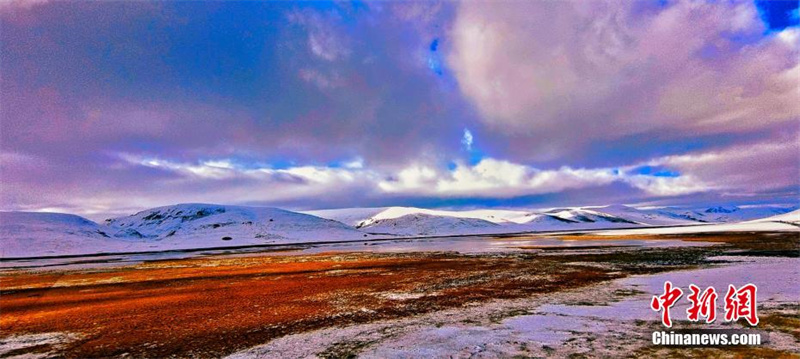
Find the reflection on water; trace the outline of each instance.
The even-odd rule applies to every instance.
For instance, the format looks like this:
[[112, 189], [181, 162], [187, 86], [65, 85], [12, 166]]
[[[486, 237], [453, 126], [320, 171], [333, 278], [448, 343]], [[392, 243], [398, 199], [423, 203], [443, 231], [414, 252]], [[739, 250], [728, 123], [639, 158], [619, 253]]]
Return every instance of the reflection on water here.
[[460, 237], [425, 238], [421, 239], [399, 239], [372, 241], [358, 241], [343, 243], [325, 243], [305, 245], [298, 245], [247, 247], [232, 249], [214, 249], [187, 251], [169, 251], [149, 253], [76, 257], [14, 260], [0, 260], [0, 269], [26, 268], [43, 270], [52, 269], [62, 270], [127, 265], [150, 261], [166, 260], [215, 255], [248, 256], [253, 255], [285, 255], [312, 254], [328, 252], [365, 252], [388, 253], [415, 252], [455, 252], [467, 254], [511, 252], [516, 251], [531, 251], [563, 248], [592, 250], [613, 249], [617, 247], [667, 247], [708, 246], [714, 243], [676, 240], [616, 240], [612, 239], [594, 240], [564, 240], [556, 238], [500, 238], [484, 236], [464, 236]]

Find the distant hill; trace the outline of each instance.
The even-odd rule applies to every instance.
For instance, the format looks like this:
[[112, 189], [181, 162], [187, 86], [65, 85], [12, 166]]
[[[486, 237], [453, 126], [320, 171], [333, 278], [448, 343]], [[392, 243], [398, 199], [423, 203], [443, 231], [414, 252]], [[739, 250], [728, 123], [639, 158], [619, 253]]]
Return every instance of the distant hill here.
[[609, 206], [598, 207], [594, 210], [634, 222], [642, 224], [658, 226], [667, 225], [681, 225], [703, 223], [695, 218], [670, 211], [666, 209], [640, 209], [623, 205], [611, 205]]
[[75, 215], [52, 213], [0, 212], [0, 242], [2, 249], [2, 258], [86, 254], [104, 252], [152, 251], [266, 244], [288, 244], [300, 242], [318, 242], [362, 239], [370, 235], [342, 223], [309, 215], [275, 208], [213, 205], [209, 204], [181, 204], [142, 211], [133, 215], [107, 220], [103, 225]]
[[[469, 233], [473, 234], [482, 233], [486, 234], [537, 231], [543, 231], [622, 227], [669, 224], [685, 224], [693, 221], [645, 212], [626, 206], [608, 207], [616, 212], [612, 213], [602, 212], [598, 209], [576, 208], [551, 210], [545, 213], [532, 211], [487, 209], [459, 211], [447, 210], [435, 210], [411, 207], [358, 208], [311, 211], [307, 213], [344, 222], [366, 231], [376, 232], [376, 228], [382, 228], [389, 233], [401, 233], [405, 235], [451, 235]], [[429, 224], [435, 222], [434, 217], [440, 222], [447, 225], [435, 231], [428, 228]], [[475, 220], [488, 222], [498, 226], [489, 226]], [[470, 221], [453, 221], [454, 218]], [[387, 223], [391, 223], [390, 229]]]
[[218, 244], [224, 239], [229, 245], [270, 243], [288, 239], [310, 241], [324, 241], [363, 237], [363, 233], [343, 223], [306, 214], [268, 207], [255, 207], [202, 204], [180, 204], [145, 210], [130, 216], [106, 220], [106, 226], [114, 229], [116, 233], [126, 231], [138, 233], [143, 238], [162, 241], [186, 240], [201, 244]]
[[34, 212], [0, 212], [0, 258], [54, 255], [66, 255], [86, 253], [94, 253], [100, 251], [123, 251], [129, 244], [110, 238], [106, 228], [94, 222], [82, 217], [69, 214]]
[[708, 233], [723, 232], [746, 232], [769, 231], [794, 232], [800, 232], [800, 210], [796, 210], [791, 212], [754, 220], [732, 223], [715, 223], [692, 226], [672, 227], [644, 227], [635, 229], [612, 231], [613, 230], [595, 232], [595, 234], [611, 236], [628, 235], [647, 235], [670, 234]]
[[707, 222], [728, 223], [759, 219], [791, 212], [795, 208], [773, 207], [769, 206], [759, 207], [741, 207], [729, 206], [725, 207], [717, 206], [708, 208], [700, 212], [699, 218]]
[[529, 211], [484, 209], [459, 211], [425, 209], [413, 207], [377, 207], [375, 208], [349, 208], [311, 211], [302, 212], [309, 214], [342, 222], [356, 227], [370, 224], [371, 221], [376, 220], [389, 219], [401, 217], [410, 214], [423, 214], [435, 216], [448, 217], [479, 219], [494, 223], [501, 224], [514, 223], [522, 220], [522, 218], [530, 213]]
[[790, 212], [759, 219], [745, 222], [743, 223], [773, 222], [782, 223], [786, 223], [800, 226], [800, 210], [795, 210]]
[[421, 236], [454, 235], [472, 234], [491, 233], [501, 228], [500, 225], [485, 220], [473, 218], [463, 218], [432, 215], [420, 213], [413, 213], [394, 218], [380, 219], [376, 219], [363, 223], [358, 228], [363, 231], [374, 233], [391, 234], [405, 236]]
[[[638, 227], [698, 225], [693, 227], [721, 230], [728, 228], [797, 228], [799, 221], [797, 208], [777, 207], [749, 207], [717, 206], [705, 208], [652, 208], [644, 209], [621, 205], [564, 208], [541, 211], [484, 209], [461, 211], [428, 209], [409, 207], [356, 208], [311, 211], [300, 213], [276, 208], [202, 204], [179, 204], [145, 210], [132, 215], [107, 220], [101, 224], [71, 214], [22, 212], [0, 212], [0, 257], [23, 257], [204, 248], [272, 244], [283, 244], [383, 238], [394, 236], [431, 236], [625, 228]], [[712, 227], [700, 225], [714, 223], [735, 223], [733, 227]], [[675, 232], [675, 229], [663, 228], [659, 232]]]

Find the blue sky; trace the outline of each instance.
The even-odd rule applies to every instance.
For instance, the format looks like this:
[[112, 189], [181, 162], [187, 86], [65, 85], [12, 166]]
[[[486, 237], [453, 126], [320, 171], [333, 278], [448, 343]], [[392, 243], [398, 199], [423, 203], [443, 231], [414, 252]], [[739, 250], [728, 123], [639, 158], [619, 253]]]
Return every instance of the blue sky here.
[[798, 142], [800, 70], [797, 1], [717, 2], [449, 2], [62, 2], [19, 0], [0, 4], [3, 111], [0, 126], [0, 208], [18, 210], [60, 210], [97, 216], [180, 202], [271, 205], [297, 209], [397, 205], [437, 207], [532, 207], [618, 203], [640, 204], [797, 203], [800, 165]]

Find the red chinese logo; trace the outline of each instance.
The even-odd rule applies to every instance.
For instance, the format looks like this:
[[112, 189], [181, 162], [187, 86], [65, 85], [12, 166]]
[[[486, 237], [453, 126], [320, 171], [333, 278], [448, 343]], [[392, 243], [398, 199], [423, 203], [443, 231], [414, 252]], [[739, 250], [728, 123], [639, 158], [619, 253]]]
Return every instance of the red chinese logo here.
[[[737, 290], [735, 286], [730, 285], [724, 298], [725, 302], [725, 321], [736, 321], [742, 317], [752, 326], [758, 325], [759, 320], [757, 314], [757, 287], [753, 284], [748, 283]], [[687, 296], [691, 306], [686, 310], [688, 320], [694, 322], [700, 321], [701, 316], [705, 318], [705, 323], [712, 323], [716, 318], [716, 302], [718, 295], [714, 287], [709, 287], [702, 291], [696, 285], [692, 284], [688, 287], [692, 293]], [[662, 324], [667, 327], [672, 327], [670, 310], [684, 293], [681, 289], [673, 286], [670, 281], [665, 281], [664, 286], [664, 291], [662, 295], [653, 297], [651, 303], [651, 309], [662, 312]]]
[[758, 324], [759, 320], [757, 316], [756, 302], [757, 292], [757, 287], [752, 284], [747, 284], [737, 290], [733, 285], [729, 285], [728, 291], [725, 297], [725, 321], [735, 321], [741, 318], [745, 318], [750, 325], [754, 326]]
[[691, 306], [687, 311], [689, 321], [697, 322], [700, 316], [706, 317], [706, 323], [712, 323], [716, 318], [716, 303], [717, 295], [714, 287], [709, 287], [700, 294], [700, 288], [692, 284], [689, 287], [692, 293], [688, 296], [688, 300], [691, 302]]
[[670, 317], [670, 309], [681, 296], [682, 296], [683, 292], [680, 288], [672, 288], [672, 284], [670, 281], [666, 281], [664, 285], [664, 294], [661, 296], [654, 296], [651, 302], [651, 308], [656, 311], [662, 310], [662, 322], [666, 327], [671, 327], [672, 323]]

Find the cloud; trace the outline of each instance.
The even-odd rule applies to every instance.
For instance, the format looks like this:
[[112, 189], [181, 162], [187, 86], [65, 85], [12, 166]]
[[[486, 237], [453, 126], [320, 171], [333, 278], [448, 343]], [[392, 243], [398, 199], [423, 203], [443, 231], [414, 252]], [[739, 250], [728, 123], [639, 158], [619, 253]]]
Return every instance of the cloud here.
[[[294, 208], [392, 205], [455, 205], [464, 204], [523, 205], [568, 199], [576, 204], [685, 198], [728, 199], [746, 195], [757, 200], [797, 201], [797, 144], [800, 71], [798, 27], [766, 31], [750, 3], [732, 3], [556, 2], [350, 3], [232, 2], [205, 3], [141, 2], [48, 2], [0, 12], [3, 68], [0, 144], [1, 209], [62, 208], [81, 213], [105, 213], [180, 202], [264, 204]], [[647, 166], [659, 169], [650, 174], [636, 170]]]
[[341, 182], [349, 182], [355, 180], [357, 176], [368, 178], [375, 177], [372, 173], [363, 170], [363, 162], [358, 159], [346, 162], [341, 168], [335, 168], [324, 166], [296, 166], [285, 168], [272, 168], [268, 166], [244, 166], [237, 164], [232, 159], [218, 159], [202, 161], [198, 163], [186, 163], [132, 155], [123, 153], [118, 156], [123, 160], [134, 165], [138, 165], [175, 172], [190, 180], [220, 180], [240, 178], [263, 180], [267, 182], [283, 182], [311, 187], [318, 185], [322, 187], [314, 190], [324, 190], [329, 185]]
[[[36, 25], [9, 23], [4, 27], [2, 61], [7, 74], [0, 85], [3, 95], [2, 142], [4, 149], [45, 156], [77, 158], [87, 153], [116, 152], [141, 152], [184, 160], [232, 156], [246, 157], [263, 161], [294, 161], [306, 163], [325, 163], [358, 156], [379, 166], [401, 166], [427, 153], [440, 154], [459, 151], [460, 144], [453, 137], [475, 120], [456, 91], [430, 72], [425, 61], [416, 57], [418, 52], [427, 52], [431, 39], [406, 35], [418, 32], [415, 17], [399, 19], [390, 11], [349, 10], [346, 3], [219, 3], [215, 4], [139, 3], [114, 4], [52, 2], [30, 9]], [[431, 24], [443, 21], [437, 11], [425, 16]], [[229, 12], [237, 21], [218, 19], [221, 9]], [[73, 21], [77, 18], [99, 18], [103, 21]], [[151, 26], [138, 26], [146, 18]]]
[[779, 190], [788, 190], [796, 193], [800, 187], [800, 169], [799, 165], [800, 143], [795, 135], [791, 135], [776, 140], [731, 146], [720, 150], [669, 156], [652, 160], [649, 164], [667, 166], [688, 174], [703, 182], [714, 183], [717, 189], [733, 196], [740, 195], [746, 195], [750, 196], [762, 193]]
[[791, 44], [796, 29], [788, 29], [776, 35], [762, 36], [764, 27], [753, 4], [748, 2], [714, 3], [683, 1], [662, 6], [637, 2], [557, 2], [535, 1], [502, 3], [468, 2], [460, 4], [450, 35], [453, 45], [447, 60], [464, 95], [473, 102], [482, 115], [481, 119], [493, 130], [519, 140], [525, 147], [512, 153], [534, 160], [575, 158], [592, 143], [617, 140], [627, 136], [684, 138], [712, 134], [740, 134], [768, 130], [800, 119], [800, 56], [796, 44]]
[[398, 19], [405, 22], [410, 22], [424, 26], [436, 23], [439, 19], [439, 14], [443, 7], [442, 3], [436, 2], [394, 2], [389, 4], [390, 5], [392, 14]]
[[335, 72], [329, 75], [328, 74], [324, 74], [320, 71], [315, 69], [300, 69], [299, 74], [300, 78], [307, 82], [312, 83], [322, 90], [334, 89], [345, 85], [345, 81]]
[[348, 44], [348, 39], [343, 36], [335, 27], [338, 22], [336, 13], [331, 12], [325, 13], [315, 11], [308, 9], [298, 9], [290, 12], [287, 16], [290, 22], [303, 26], [307, 32], [307, 43], [309, 51], [319, 58], [328, 61], [334, 61], [346, 59], [350, 55], [351, 51]]
[[467, 151], [471, 151], [472, 149], [473, 140], [473, 136], [469, 129], [464, 129], [463, 134], [462, 140], [461, 142], [464, 147]]
[[[294, 165], [278, 167], [230, 158], [216, 158], [189, 162], [128, 153], [117, 154], [107, 168], [107, 175], [119, 180], [111, 183], [96, 180], [89, 170], [85, 176], [70, 179], [69, 183], [90, 183], [93, 187], [79, 186], [66, 193], [61, 187], [40, 187], [35, 177], [18, 177], [24, 181], [10, 181], [0, 188], [0, 198], [6, 203], [15, 203], [16, 209], [41, 209], [35, 204], [47, 197], [47, 207], [82, 208], [80, 212], [104, 213], [114, 208], [142, 208], [181, 202], [207, 202], [284, 205], [308, 208], [364, 203], [391, 205], [411, 199], [507, 199], [541, 195], [566, 194], [573, 192], [590, 193], [592, 198], [581, 198], [582, 203], [602, 203], [615, 196], [613, 188], [626, 187], [628, 192], [639, 192], [634, 198], [652, 200], [696, 194], [719, 193], [729, 197], [744, 199], [766, 194], [796, 196], [800, 178], [797, 165], [798, 142], [786, 137], [782, 142], [764, 142], [736, 145], [720, 150], [695, 152], [661, 157], [620, 167], [574, 168], [566, 166], [548, 170], [500, 159], [484, 158], [474, 164], [459, 162], [452, 168], [439, 167], [433, 162], [419, 162], [397, 169], [370, 166], [360, 158], [329, 165]], [[0, 158], [4, 173], [17, 162], [34, 163], [30, 157], [6, 152]], [[32, 193], [39, 189], [36, 196], [18, 197], [13, 193]], [[51, 164], [41, 164], [40, 170], [50, 168]]]
[[655, 175], [631, 174], [611, 168], [577, 169], [566, 167], [550, 170], [543, 170], [533, 167], [501, 160], [486, 158], [474, 165], [459, 163], [452, 169], [443, 169], [424, 164], [414, 164], [396, 171], [382, 171], [366, 167], [360, 159], [346, 162], [341, 166], [294, 166], [278, 169], [267, 166], [240, 165], [229, 159], [219, 159], [188, 163], [124, 154], [119, 154], [120, 159], [130, 164], [164, 170], [178, 174], [177, 182], [201, 182], [206, 181], [223, 183], [233, 179], [255, 180], [266, 186], [292, 187], [291, 191], [259, 193], [266, 196], [251, 195], [251, 199], [267, 201], [285, 200], [295, 196], [324, 193], [334, 188], [345, 189], [378, 195], [404, 195], [424, 197], [477, 197], [500, 198], [560, 192], [572, 189], [605, 186], [615, 182], [627, 183], [652, 195], [663, 196], [681, 195], [706, 190], [710, 187], [692, 176], [659, 177]]
[[388, 180], [381, 181], [378, 185], [382, 190], [388, 193], [431, 196], [505, 198], [562, 192], [570, 190], [605, 186], [618, 182], [630, 185], [654, 196], [668, 196], [683, 195], [708, 190], [712, 188], [692, 176], [679, 176], [672, 178], [667, 178], [650, 175], [631, 175], [614, 168], [573, 168], [566, 166], [556, 169], [546, 170], [507, 161], [486, 158], [474, 165], [460, 163], [451, 171], [438, 171], [434, 168], [421, 165], [412, 165], [402, 170], [395, 176], [390, 176]]
[[51, 0], [5, 0], [0, 3], [0, 11], [10, 11], [18, 9], [26, 10], [39, 5], [45, 4]]
[[[474, 165], [459, 163], [451, 171], [438, 170], [434, 167], [417, 164], [405, 168], [398, 174], [380, 182], [379, 187], [386, 192], [433, 196], [507, 198], [559, 192], [587, 188], [597, 188], [617, 183], [622, 183], [641, 191], [645, 198], [681, 196], [698, 193], [722, 193], [729, 197], [749, 197], [786, 190], [789, 194], [796, 193], [800, 187], [800, 170], [797, 157], [800, 152], [800, 141], [795, 137], [788, 136], [782, 140], [735, 145], [719, 150], [692, 152], [680, 155], [667, 156], [619, 167], [581, 168], [572, 168], [568, 166], [547, 170], [508, 161], [486, 158]], [[661, 167], [662, 171], [640, 171], [644, 167]]]
[[677, 177], [664, 177], [640, 175], [633, 175], [626, 179], [626, 182], [639, 189], [651, 195], [668, 197], [709, 191], [714, 189], [701, 181], [697, 178], [691, 175], [685, 175]]

